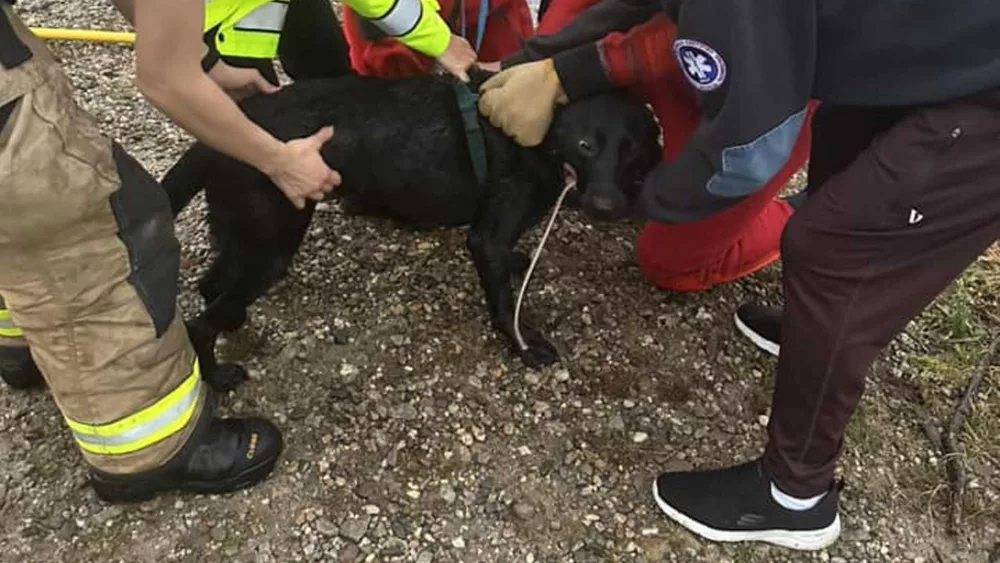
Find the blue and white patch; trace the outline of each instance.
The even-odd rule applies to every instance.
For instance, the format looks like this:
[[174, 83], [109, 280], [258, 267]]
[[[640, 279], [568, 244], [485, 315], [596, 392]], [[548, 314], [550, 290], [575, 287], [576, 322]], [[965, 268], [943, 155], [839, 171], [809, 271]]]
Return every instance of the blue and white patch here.
[[686, 77], [693, 86], [702, 91], [712, 91], [718, 88], [724, 83], [727, 73], [726, 65], [719, 53], [704, 43], [693, 40], [680, 39], [675, 41], [673, 47], [674, 53]]

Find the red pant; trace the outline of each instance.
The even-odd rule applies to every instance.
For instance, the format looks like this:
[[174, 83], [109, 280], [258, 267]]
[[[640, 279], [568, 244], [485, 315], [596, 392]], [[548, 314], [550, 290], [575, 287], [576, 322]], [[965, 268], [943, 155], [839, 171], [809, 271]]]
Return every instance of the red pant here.
[[[351, 66], [361, 75], [391, 78], [424, 74], [431, 71], [435, 61], [429, 57], [414, 51], [391, 37], [370, 41], [363, 35], [359, 23], [359, 17], [345, 5], [343, 11], [345, 35], [350, 49]], [[490, 0], [489, 5], [489, 14], [479, 52], [479, 61], [498, 61], [520, 50], [524, 41], [533, 35], [534, 29], [530, 11], [525, 0]], [[466, 0], [465, 6], [467, 31], [465, 35], [471, 44], [475, 46], [479, 5], [479, 0]], [[450, 17], [454, 4], [453, 0], [439, 0], [441, 14], [454, 32], [461, 35], [461, 19], [456, 15], [453, 22]]]
[[[787, 163], [768, 185], [744, 201], [709, 219], [689, 224], [663, 224], [649, 221], [637, 239], [637, 261], [645, 276], [657, 287], [677, 291], [698, 291], [748, 275], [779, 259], [781, 233], [792, 212], [789, 205], [775, 197], [790, 178], [807, 160], [810, 146], [810, 123], [814, 105], [810, 110], [797, 143]], [[697, 126], [700, 114], [692, 89], [679, 71], [665, 79], [638, 85], [633, 89], [650, 103], [665, 131], [663, 158], [668, 161], [674, 159]], [[539, 24], [538, 35], [555, 34], [598, 0], [553, 0]], [[670, 45], [663, 45], [663, 56], [670, 56]]]

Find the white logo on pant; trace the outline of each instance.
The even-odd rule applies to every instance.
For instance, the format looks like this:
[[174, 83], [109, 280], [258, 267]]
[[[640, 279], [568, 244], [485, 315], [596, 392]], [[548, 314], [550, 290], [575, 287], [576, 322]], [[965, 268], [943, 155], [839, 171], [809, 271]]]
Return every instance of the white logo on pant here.
[[909, 218], [909, 224], [914, 225], [919, 223], [925, 218], [916, 208], [911, 208]]

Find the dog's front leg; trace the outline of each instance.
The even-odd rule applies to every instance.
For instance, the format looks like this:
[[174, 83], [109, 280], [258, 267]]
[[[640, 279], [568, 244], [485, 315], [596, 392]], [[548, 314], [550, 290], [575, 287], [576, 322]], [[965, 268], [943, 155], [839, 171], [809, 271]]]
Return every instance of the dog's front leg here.
[[513, 247], [525, 230], [526, 219], [530, 214], [530, 201], [519, 201], [515, 194], [508, 191], [506, 195], [511, 197], [496, 197], [490, 203], [485, 213], [470, 229], [467, 244], [484, 290], [492, 323], [507, 339], [512, 348], [528, 366], [536, 368], [552, 364], [559, 358], [556, 350], [541, 333], [521, 320], [521, 334], [528, 348], [522, 349], [517, 341], [514, 329], [514, 314], [515, 300], [511, 285], [512, 267], [518, 262]]
[[194, 320], [185, 323], [189, 339], [198, 359], [203, 378], [215, 391], [223, 393], [235, 389], [248, 379], [247, 373], [243, 367], [234, 363], [217, 363], [215, 351], [218, 333], [209, 327], [201, 315]]

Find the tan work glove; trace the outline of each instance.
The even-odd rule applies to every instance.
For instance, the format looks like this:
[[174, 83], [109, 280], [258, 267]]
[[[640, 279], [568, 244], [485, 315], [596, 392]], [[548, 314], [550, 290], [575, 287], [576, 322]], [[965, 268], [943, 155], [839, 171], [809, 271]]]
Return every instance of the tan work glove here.
[[478, 107], [480, 112], [489, 118], [491, 123], [502, 130], [524, 148], [537, 146], [544, 138], [551, 124], [556, 103], [564, 104], [568, 101], [550, 58], [544, 60], [521, 64], [494, 75], [481, 86]]

